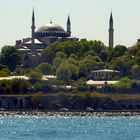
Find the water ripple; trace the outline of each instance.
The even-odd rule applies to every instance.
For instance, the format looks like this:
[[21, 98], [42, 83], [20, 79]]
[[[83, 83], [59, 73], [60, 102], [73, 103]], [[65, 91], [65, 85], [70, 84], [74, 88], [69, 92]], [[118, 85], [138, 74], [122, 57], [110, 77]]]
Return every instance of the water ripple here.
[[0, 116], [0, 139], [4, 140], [19, 139], [26, 140], [30, 139], [37, 140], [69, 140], [95, 140], [93, 139], [99, 140], [103, 139], [104, 140], [140, 140], [140, 117], [135, 116], [131, 117], [119, 117], [121, 116], [113, 117], [96, 117], [98, 116], [88, 117], [89, 116], [82, 117], [78, 116], [74, 117], [60, 117], [54, 116], [50, 117], [46, 116]]

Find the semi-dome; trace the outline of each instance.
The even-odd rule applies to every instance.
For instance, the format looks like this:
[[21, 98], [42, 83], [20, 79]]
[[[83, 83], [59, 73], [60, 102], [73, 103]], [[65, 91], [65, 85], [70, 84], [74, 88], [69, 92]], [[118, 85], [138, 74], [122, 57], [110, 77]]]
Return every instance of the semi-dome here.
[[43, 26], [39, 28], [37, 32], [65, 32], [65, 30], [59, 25], [55, 24], [51, 22], [50, 23]]

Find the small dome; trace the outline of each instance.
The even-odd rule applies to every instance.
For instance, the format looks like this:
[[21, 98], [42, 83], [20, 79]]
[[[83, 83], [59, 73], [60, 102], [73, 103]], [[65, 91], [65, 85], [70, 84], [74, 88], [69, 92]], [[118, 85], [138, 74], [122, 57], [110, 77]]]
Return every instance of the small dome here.
[[65, 30], [60, 26], [51, 22], [50, 23], [43, 26], [39, 28], [37, 32], [65, 32]]

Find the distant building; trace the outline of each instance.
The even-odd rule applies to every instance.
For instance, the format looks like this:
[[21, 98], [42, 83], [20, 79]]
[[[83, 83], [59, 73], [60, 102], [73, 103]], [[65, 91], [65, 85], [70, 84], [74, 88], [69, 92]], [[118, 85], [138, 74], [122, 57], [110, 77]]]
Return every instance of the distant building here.
[[17, 40], [15, 46], [18, 50], [23, 56], [23, 61], [24, 63], [27, 62], [25, 65], [28, 67], [29, 65], [33, 64], [35, 65], [39, 63], [40, 59], [40, 53], [44, 47], [45, 48], [48, 47], [49, 43], [58, 42], [62, 42], [68, 40], [75, 40], [79, 39], [75, 37], [71, 37], [71, 25], [70, 16], [68, 16], [67, 23], [67, 28], [65, 32], [64, 28], [59, 25], [53, 23], [51, 19], [50, 23], [40, 27], [36, 32], [35, 30], [36, 26], [35, 25], [35, 18], [34, 11], [33, 9], [32, 18], [31, 35], [31, 37], [28, 37], [21, 40]]
[[[17, 40], [15, 46], [22, 55], [22, 59], [25, 67], [29, 67], [33, 65], [36, 65], [40, 63], [40, 54], [41, 52], [44, 48], [48, 47], [49, 43], [57, 42], [61, 42], [69, 40], [78, 40], [78, 38], [74, 37], [71, 36], [71, 23], [69, 14], [68, 17], [66, 25], [66, 30], [64, 30], [64, 28], [52, 22], [52, 20], [47, 24], [43, 26], [42, 26], [37, 30], [35, 31], [36, 28], [35, 23], [35, 16], [34, 11], [33, 9], [32, 16], [31, 34], [31, 37], [27, 37], [21, 40]], [[111, 11], [111, 13], [109, 23], [109, 46], [112, 47], [114, 46], [114, 33], [113, 20], [113, 16]]]
[[98, 88], [101, 88], [107, 86], [112, 86], [119, 82], [120, 81], [98, 81], [90, 80], [85, 83], [90, 86], [94, 86]]
[[115, 70], [103, 69], [101, 70], [99, 70], [91, 71], [91, 78], [94, 80], [112, 80], [116, 78], [116, 77], [120, 77], [120, 72]]
[[27, 95], [23, 96], [25, 95], [16, 96], [18, 95], [1, 95], [0, 98], [0, 110], [14, 110], [12, 109], [16, 110], [23, 109], [23, 110], [30, 109], [31, 107], [31, 96]]

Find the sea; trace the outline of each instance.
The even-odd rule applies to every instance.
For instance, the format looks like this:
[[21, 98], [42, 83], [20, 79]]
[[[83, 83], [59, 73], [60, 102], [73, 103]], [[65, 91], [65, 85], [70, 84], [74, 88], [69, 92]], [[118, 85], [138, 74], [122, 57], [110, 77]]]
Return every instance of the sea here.
[[58, 116], [21, 116], [23, 115], [12, 116], [8, 115], [10, 116], [0, 116], [0, 140], [140, 140], [140, 116], [130, 116], [126, 117], [122, 116], [104, 116], [100, 117], [96, 116], [72, 116], [68, 117]]

